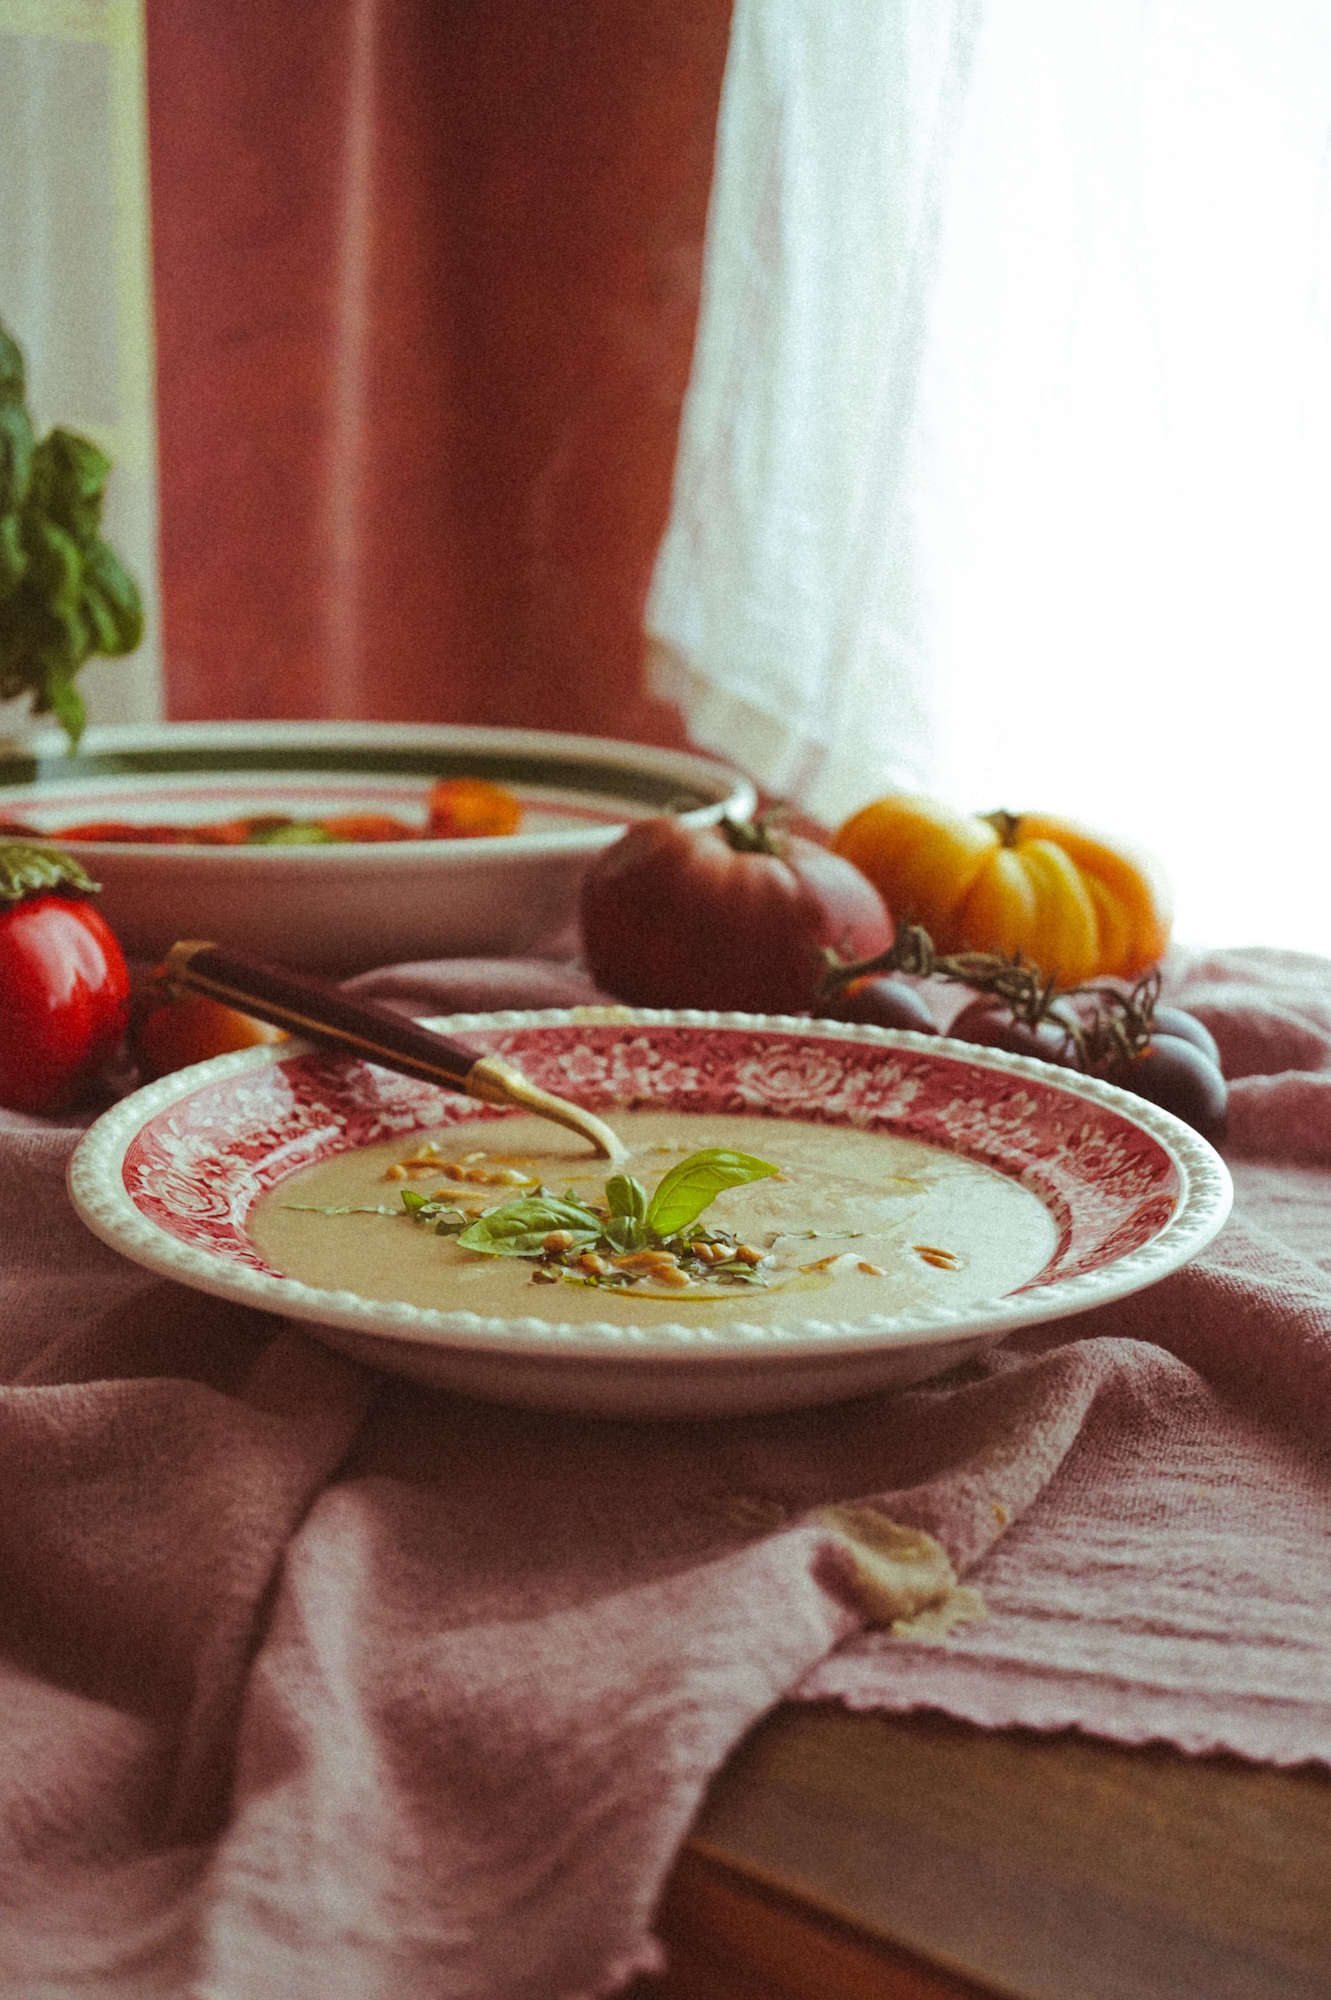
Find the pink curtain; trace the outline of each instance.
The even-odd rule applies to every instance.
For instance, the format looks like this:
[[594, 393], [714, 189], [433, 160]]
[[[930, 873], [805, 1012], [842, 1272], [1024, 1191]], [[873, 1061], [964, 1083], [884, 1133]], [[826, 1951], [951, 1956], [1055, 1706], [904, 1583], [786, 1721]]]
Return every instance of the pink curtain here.
[[692, 349], [715, 124], [729, 25], [729, 0], [582, 0], [572, 9], [537, 0], [238, 0], [148, 0], [149, 104], [156, 304], [165, 667], [170, 717], [356, 717], [519, 724], [679, 742], [678, 718], [643, 692], [643, 603], [667, 514], [680, 409]]

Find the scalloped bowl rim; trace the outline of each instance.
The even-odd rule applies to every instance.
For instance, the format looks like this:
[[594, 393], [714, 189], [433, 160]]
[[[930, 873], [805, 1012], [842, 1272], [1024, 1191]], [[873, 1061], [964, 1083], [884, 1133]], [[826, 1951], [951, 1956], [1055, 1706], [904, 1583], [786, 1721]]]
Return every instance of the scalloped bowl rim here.
[[961, 1341], [989, 1344], [1016, 1332], [1120, 1299], [1171, 1275], [1207, 1246], [1229, 1215], [1234, 1191], [1228, 1170], [1214, 1148], [1178, 1118], [1116, 1086], [1027, 1057], [937, 1036], [789, 1016], [608, 1006], [478, 1013], [446, 1016], [449, 1035], [549, 1028], [682, 1026], [790, 1035], [920, 1051], [987, 1070], [1028, 1077], [1116, 1113], [1154, 1139], [1171, 1158], [1183, 1185], [1174, 1213], [1148, 1241], [1105, 1266], [977, 1304], [896, 1315], [865, 1315], [852, 1321], [727, 1322], [722, 1329], [681, 1323], [579, 1322], [493, 1318], [387, 1302], [259, 1272], [179, 1241], [141, 1214], [124, 1188], [121, 1172], [126, 1149], [147, 1123], [178, 1101], [238, 1074], [307, 1056], [313, 1045], [296, 1039], [216, 1057], [143, 1087], [101, 1115], [76, 1146], [67, 1171], [70, 1197], [85, 1226], [135, 1263], [204, 1292], [300, 1321], [412, 1345], [545, 1360], [564, 1354], [584, 1365], [731, 1364], [742, 1358], [767, 1365]]

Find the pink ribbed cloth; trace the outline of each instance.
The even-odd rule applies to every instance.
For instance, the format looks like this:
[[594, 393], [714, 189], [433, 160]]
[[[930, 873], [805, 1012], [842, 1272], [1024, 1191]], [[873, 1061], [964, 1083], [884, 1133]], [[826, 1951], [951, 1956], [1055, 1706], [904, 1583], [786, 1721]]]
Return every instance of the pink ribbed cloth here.
[[[1239, 1191], [1235, 1216], [1198, 1262], [1136, 1298], [1054, 1326], [934, 1384], [825, 1411], [715, 1424], [634, 1425], [551, 1418], [483, 1406], [374, 1375], [284, 1325], [142, 1274], [88, 1236], [67, 1208], [62, 1176], [75, 1131], [13, 1116], [0, 1121], [0, 1482], [0, 1993], [29, 2000], [367, 2000], [590, 2000], [653, 1964], [652, 1908], [709, 1778], [755, 1719], [787, 1697], [942, 1711], [992, 1726], [1066, 1727], [1285, 1764], [1331, 1757], [1331, 963], [1253, 950], [1178, 961], [1170, 986], [1217, 1034], [1234, 1087], [1229, 1155]], [[931, 1633], [882, 1627], [843, 1528], [879, 1517], [934, 1536], [988, 1615]], [[438, 967], [384, 976], [380, 986], [424, 1011], [545, 992], [531, 969]]]

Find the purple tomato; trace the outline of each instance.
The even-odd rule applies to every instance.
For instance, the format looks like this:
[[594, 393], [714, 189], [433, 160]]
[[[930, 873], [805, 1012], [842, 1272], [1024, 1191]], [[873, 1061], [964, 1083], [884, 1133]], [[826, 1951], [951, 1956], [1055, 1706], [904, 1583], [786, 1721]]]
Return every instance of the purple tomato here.
[[1056, 1022], [1047, 1019], [1034, 1024], [1015, 1018], [1006, 1003], [991, 996], [982, 996], [964, 1005], [946, 1030], [950, 1037], [983, 1046], [1034, 1057], [1065, 1067], [1076, 1066], [1076, 1047], [1069, 1033]]
[[909, 1030], [934, 1035], [938, 1030], [929, 1008], [917, 989], [890, 975], [867, 975], [816, 1003], [819, 1017], [850, 1023]]

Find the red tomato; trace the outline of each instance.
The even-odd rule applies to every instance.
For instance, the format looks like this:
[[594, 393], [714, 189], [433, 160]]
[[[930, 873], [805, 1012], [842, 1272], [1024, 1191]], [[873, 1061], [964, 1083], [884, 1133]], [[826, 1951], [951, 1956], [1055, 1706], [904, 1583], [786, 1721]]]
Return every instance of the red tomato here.
[[851, 962], [875, 956], [892, 944], [893, 923], [878, 892], [853, 864], [811, 839], [758, 826], [690, 825], [678, 818], [662, 817], [637, 822], [599, 856], [585, 876], [580, 909], [587, 967], [600, 988], [631, 1004], [793, 1013], [808, 1011], [817, 1001], [829, 948]]
[[98, 820], [71, 824], [57, 829], [54, 837], [64, 841], [108, 843], [162, 844], [179, 844], [188, 837], [185, 830], [172, 824], [143, 823], [112, 820]]
[[200, 993], [171, 991], [154, 976], [136, 1005], [130, 1031], [131, 1051], [144, 1081], [151, 1080], [220, 1054], [286, 1039], [285, 1031]]
[[82, 872], [46, 851], [12, 845], [0, 847], [0, 1105], [48, 1116], [72, 1106], [116, 1053], [126, 1028], [130, 983], [123, 954], [105, 919], [76, 885], [88, 883]]
[[375, 813], [357, 813], [322, 817], [317, 823], [333, 840], [342, 842], [371, 843], [406, 840], [417, 837], [417, 830], [406, 822], [390, 815]]

